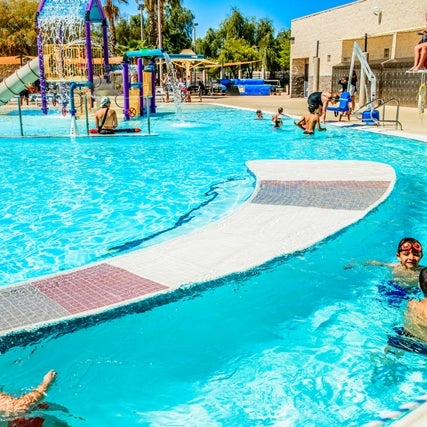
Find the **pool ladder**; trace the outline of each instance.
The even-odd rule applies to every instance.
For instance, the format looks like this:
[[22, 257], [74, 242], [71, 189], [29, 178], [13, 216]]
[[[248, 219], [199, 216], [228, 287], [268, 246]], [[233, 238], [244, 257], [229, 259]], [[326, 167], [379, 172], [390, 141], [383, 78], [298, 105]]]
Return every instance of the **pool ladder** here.
[[[385, 126], [386, 123], [391, 123], [395, 125], [395, 129], [398, 129], [398, 126], [402, 131], [402, 125], [399, 119], [399, 114], [400, 104], [397, 98], [391, 98], [385, 101], [381, 99], [377, 99], [369, 102], [359, 107], [353, 114], [355, 116], [360, 120], [362, 120], [362, 109], [363, 111], [371, 109], [371, 116], [367, 119], [370, 120], [372, 124]], [[385, 119], [385, 113], [386, 105], [390, 105], [392, 102], [395, 106], [396, 114], [394, 119]], [[377, 118], [372, 115], [373, 110], [382, 107], [382, 114], [379, 116], [383, 118], [381, 119]]]

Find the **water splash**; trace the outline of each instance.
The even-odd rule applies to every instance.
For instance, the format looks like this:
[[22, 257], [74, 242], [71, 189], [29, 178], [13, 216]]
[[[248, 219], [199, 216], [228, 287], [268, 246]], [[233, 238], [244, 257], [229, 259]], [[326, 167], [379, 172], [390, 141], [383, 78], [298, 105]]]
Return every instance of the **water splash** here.
[[164, 57], [166, 64], [167, 69], [167, 73], [169, 80], [173, 93], [173, 98], [177, 116], [180, 121], [182, 121], [182, 95], [178, 80], [176, 74], [175, 68], [170, 57], [167, 52], [163, 52]]
[[55, 44], [59, 41], [65, 44], [78, 38], [84, 38], [84, 30], [85, 12], [87, 0], [48, 0], [44, 5], [38, 16], [38, 26], [43, 35], [44, 43], [51, 43]]

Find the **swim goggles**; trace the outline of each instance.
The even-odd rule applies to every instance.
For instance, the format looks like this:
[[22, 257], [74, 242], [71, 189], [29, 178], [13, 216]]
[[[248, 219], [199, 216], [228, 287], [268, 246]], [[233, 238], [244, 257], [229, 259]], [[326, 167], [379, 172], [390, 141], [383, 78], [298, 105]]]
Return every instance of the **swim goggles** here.
[[413, 249], [418, 252], [422, 252], [422, 247], [420, 243], [416, 242], [411, 243], [413, 242], [405, 241], [407, 242], [402, 243], [400, 247], [399, 252], [404, 251], [408, 251], [412, 249]]

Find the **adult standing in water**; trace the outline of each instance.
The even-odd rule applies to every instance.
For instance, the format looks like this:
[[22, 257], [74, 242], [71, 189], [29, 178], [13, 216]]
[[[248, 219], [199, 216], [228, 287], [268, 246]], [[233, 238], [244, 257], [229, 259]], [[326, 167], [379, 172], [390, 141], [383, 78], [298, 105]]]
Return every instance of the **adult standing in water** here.
[[326, 119], [326, 115], [327, 107], [330, 103], [335, 103], [335, 96], [331, 92], [327, 91], [321, 92], [314, 92], [310, 94], [307, 100], [309, 108], [310, 105], [315, 107], [315, 110], [318, 110], [321, 122], [325, 123]]

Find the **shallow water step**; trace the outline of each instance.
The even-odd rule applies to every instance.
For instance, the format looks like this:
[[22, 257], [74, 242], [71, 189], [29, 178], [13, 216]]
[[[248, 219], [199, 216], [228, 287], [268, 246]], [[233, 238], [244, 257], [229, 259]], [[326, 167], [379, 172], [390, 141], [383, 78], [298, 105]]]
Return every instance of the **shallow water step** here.
[[306, 249], [329, 236], [358, 221], [388, 197], [395, 184], [396, 176], [393, 168], [386, 164], [363, 161], [266, 160], [248, 162], [247, 166], [257, 178], [257, 185], [251, 198], [228, 216], [190, 233], [165, 242], [65, 273], [17, 285], [6, 286], [0, 289], [0, 336], [26, 330], [36, 330], [42, 326], [77, 318], [90, 316], [131, 303], [170, 293], [179, 288], [220, 278], [235, 273], [246, 271], [283, 256]]

